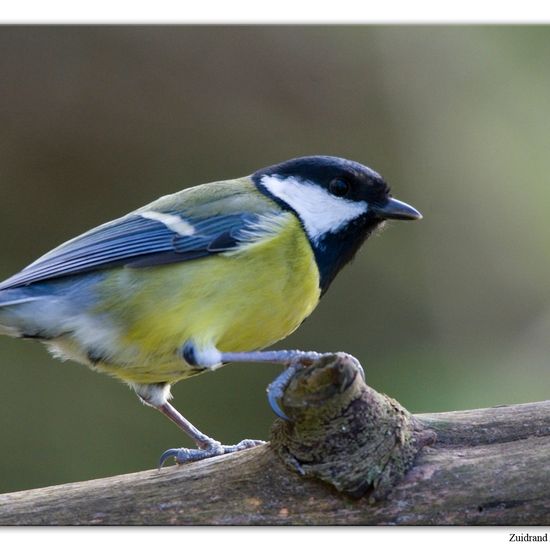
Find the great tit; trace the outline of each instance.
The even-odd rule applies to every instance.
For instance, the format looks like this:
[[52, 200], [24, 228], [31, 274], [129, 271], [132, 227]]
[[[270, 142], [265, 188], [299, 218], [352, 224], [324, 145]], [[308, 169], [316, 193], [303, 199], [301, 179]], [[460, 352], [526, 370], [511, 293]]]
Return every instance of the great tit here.
[[316, 359], [316, 352], [282, 351], [260, 351], [294, 332], [313, 311], [339, 271], [352, 259], [363, 243], [386, 219], [417, 220], [422, 215], [412, 207], [391, 197], [388, 185], [378, 173], [359, 163], [331, 156], [300, 157], [256, 171], [250, 176], [200, 185], [163, 197], [120, 218], [104, 224], [62, 244], [0, 284], [0, 334], [42, 341], [57, 358], [74, 360], [126, 382], [145, 404], [152, 406], [174, 421], [197, 444], [197, 449], [170, 449], [163, 454], [161, 461], [173, 456], [179, 463], [236, 451], [257, 445], [261, 441], [245, 440], [235, 445], [223, 445], [199, 431], [169, 403], [171, 385], [180, 380], [213, 370], [229, 362], [270, 362], [286, 364]]

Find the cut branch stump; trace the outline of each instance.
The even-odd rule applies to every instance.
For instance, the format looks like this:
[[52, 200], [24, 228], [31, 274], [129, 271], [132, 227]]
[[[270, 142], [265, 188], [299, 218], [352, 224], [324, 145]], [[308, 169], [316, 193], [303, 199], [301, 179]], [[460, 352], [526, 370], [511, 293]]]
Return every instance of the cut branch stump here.
[[252, 449], [191, 464], [33, 490], [0, 495], [0, 525], [269, 525], [288, 524], [329, 525], [333, 524], [362, 525], [550, 525], [550, 401], [467, 411], [412, 415], [397, 402], [365, 385], [359, 363], [347, 354], [333, 354], [295, 372], [285, 390], [280, 404], [288, 420], [276, 419], [270, 443]]

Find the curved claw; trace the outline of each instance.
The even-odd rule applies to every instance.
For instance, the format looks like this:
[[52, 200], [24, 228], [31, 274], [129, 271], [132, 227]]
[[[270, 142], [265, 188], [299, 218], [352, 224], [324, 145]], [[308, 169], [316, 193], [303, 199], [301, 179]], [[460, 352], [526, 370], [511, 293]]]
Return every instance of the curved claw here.
[[[183, 448], [169, 449], [162, 454], [159, 460], [159, 470], [168, 458], [174, 457], [176, 464], [181, 465], [186, 463], [193, 462], [219, 455], [227, 452], [224, 445], [219, 444], [217, 445], [213, 445], [205, 449], [191, 449]], [[233, 452], [231, 449], [229, 452]]]
[[284, 391], [288, 385], [292, 377], [296, 372], [297, 368], [295, 364], [291, 364], [288, 368], [281, 373], [267, 388], [268, 403], [275, 414], [284, 420], [290, 420], [281, 408], [279, 402], [283, 395]]
[[159, 460], [158, 466], [158, 470], [160, 470], [166, 461], [168, 459], [172, 457], [176, 459], [180, 450], [180, 449], [177, 448], [167, 449], [164, 453], [163, 452]]
[[266, 443], [262, 440], [258, 440], [246, 439], [235, 445], [223, 445], [218, 442], [212, 440], [213, 444], [203, 449], [173, 448], [166, 451], [160, 456], [158, 469], [160, 470], [166, 460], [173, 457], [178, 465], [202, 460], [225, 454], [229, 454], [251, 448]]
[[278, 400], [281, 396], [280, 395], [276, 395], [270, 391], [271, 385], [268, 388], [268, 402], [274, 413], [279, 417], [284, 420], [290, 420], [285, 414], [282, 410], [279, 405]]

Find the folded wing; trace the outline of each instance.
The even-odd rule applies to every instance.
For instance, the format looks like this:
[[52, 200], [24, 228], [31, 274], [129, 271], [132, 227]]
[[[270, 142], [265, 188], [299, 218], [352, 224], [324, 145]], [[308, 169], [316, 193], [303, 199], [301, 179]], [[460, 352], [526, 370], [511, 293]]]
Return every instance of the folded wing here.
[[[191, 260], [231, 250], [253, 235], [262, 215], [257, 213], [236, 213], [194, 219], [178, 212], [139, 211], [93, 229], [65, 243], [43, 256], [15, 275], [0, 284], [0, 290], [28, 285], [40, 281], [119, 266], [124, 266], [137, 268]], [[271, 213], [277, 218], [277, 212]]]

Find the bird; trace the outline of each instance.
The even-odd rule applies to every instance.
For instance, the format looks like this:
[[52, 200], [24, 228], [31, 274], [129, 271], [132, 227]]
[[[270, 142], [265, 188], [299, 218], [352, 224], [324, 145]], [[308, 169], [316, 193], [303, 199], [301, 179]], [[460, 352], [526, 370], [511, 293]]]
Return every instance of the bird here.
[[[383, 176], [361, 163], [332, 156], [317, 155], [294, 158], [256, 171], [249, 176], [199, 185], [160, 198], [121, 217], [90, 230], [58, 246], [0, 284], [0, 334], [43, 342], [54, 357], [78, 362], [123, 381], [134, 390], [141, 401], [163, 413], [194, 441], [196, 448], [176, 447], [161, 454], [160, 465], [171, 456], [179, 464], [246, 449], [265, 442], [249, 439], [227, 446], [201, 432], [169, 402], [172, 384], [236, 361], [279, 363], [286, 366], [315, 360], [323, 354], [293, 350], [264, 350], [294, 332], [313, 311], [341, 269], [352, 260], [365, 241], [389, 220], [419, 220], [423, 216], [413, 207], [394, 198]], [[276, 384], [270, 388], [272, 407], [280, 389]]]

